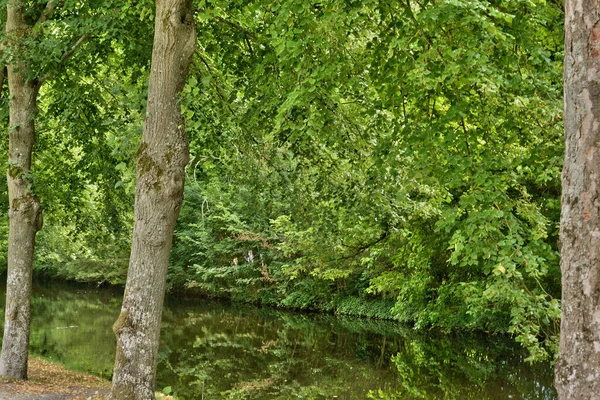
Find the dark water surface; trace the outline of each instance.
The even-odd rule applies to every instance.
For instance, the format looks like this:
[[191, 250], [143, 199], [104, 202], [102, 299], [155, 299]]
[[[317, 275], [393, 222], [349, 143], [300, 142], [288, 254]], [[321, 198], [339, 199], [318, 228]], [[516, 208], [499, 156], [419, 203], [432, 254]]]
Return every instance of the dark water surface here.
[[[187, 301], [167, 299], [164, 313], [157, 385], [159, 389], [170, 386], [180, 399], [361, 399], [369, 398], [388, 399], [555, 399], [550, 365], [530, 366], [522, 361], [524, 355], [506, 338], [479, 336], [461, 337], [446, 335], [421, 334], [392, 322], [287, 312], [210, 300]], [[122, 294], [118, 291], [52, 283], [34, 285], [31, 351], [77, 369], [110, 378], [114, 356], [115, 343], [111, 328], [119, 313]], [[0, 295], [3, 311], [4, 291]]]

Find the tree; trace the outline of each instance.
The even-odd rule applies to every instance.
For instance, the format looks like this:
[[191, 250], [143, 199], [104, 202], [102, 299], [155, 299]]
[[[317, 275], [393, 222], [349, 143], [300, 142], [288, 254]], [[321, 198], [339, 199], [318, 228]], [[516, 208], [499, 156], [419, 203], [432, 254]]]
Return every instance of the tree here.
[[189, 146], [178, 98], [185, 84], [188, 70], [197, 41], [191, 0], [164, 0], [156, 3], [155, 29], [146, 118], [142, 139], [136, 158], [137, 179], [134, 211], [135, 217], [130, 260], [127, 280], [121, 313], [113, 328], [117, 341], [117, 347], [111, 394], [112, 399], [153, 399], [161, 318], [168, 264], [175, 223], [181, 207], [185, 177], [185, 167], [189, 158]]
[[598, 373], [600, 366], [600, 251], [600, 215], [598, 201], [600, 190], [597, 179], [600, 175], [600, 152], [598, 146], [600, 138], [600, 18], [600, 2], [596, 0], [577, 2], [568, 0], [565, 7], [564, 112], [566, 146], [562, 179], [562, 206], [560, 230], [562, 284], [562, 316], [559, 355], [555, 373], [555, 383], [560, 399], [587, 399], [597, 397], [600, 390], [600, 381]]
[[[29, 79], [29, 67], [25, 61], [8, 64], [8, 79], [10, 94], [9, 151], [9, 169], [7, 174], [9, 198], [9, 234], [7, 296], [2, 354], [0, 360], [0, 375], [21, 379], [27, 379], [27, 371], [30, 313], [31, 279], [34, 243], [36, 234], [42, 226], [42, 217], [39, 199], [33, 193], [28, 175], [30, 170], [33, 145], [35, 140], [35, 120], [37, 95], [39, 90], [39, 82]], [[18, 39], [31, 31], [31, 26], [25, 22], [25, 1], [8, 2], [6, 30], [9, 38], [14, 44]]]
[[[0, 375], [20, 379], [26, 379], [27, 375], [32, 267], [36, 233], [42, 228], [42, 213], [39, 198], [34, 194], [30, 172], [33, 148], [35, 141], [35, 120], [37, 112], [37, 99], [41, 86], [50, 76], [36, 74], [29, 59], [22, 55], [27, 52], [27, 40], [36, 40], [42, 29], [41, 25], [49, 19], [58, 3], [56, 0], [48, 1], [41, 12], [35, 12], [35, 7], [28, 7], [27, 1], [20, 0], [7, 2], [7, 13], [6, 32], [10, 56], [7, 67], [10, 96], [9, 143], [8, 171], [7, 175], [9, 199], [9, 231], [7, 293], [4, 334], [0, 364]], [[71, 57], [74, 52], [87, 38], [89, 33], [79, 37], [71, 48], [61, 54], [60, 63]]]
[[[7, 286], [4, 337], [0, 362], [0, 375], [26, 380], [27, 374], [32, 267], [36, 234], [42, 227], [42, 208], [40, 199], [33, 190], [35, 181], [32, 166], [33, 147], [36, 141], [36, 124], [38, 117], [38, 100], [42, 87], [68, 68], [75, 55], [81, 54], [82, 45], [88, 41], [92, 31], [101, 32], [98, 37], [113, 29], [108, 23], [107, 11], [112, 4], [107, 1], [100, 7], [96, 4], [55, 0], [41, 1], [12, 0], [6, 2], [6, 33], [3, 43], [3, 60], [6, 64], [10, 96], [9, 111], [9, 149], [7, 178], [9, 209], [9, 232]], [[90, 66], [88, 61], [80, 70]], [[94, 46], [96, 50], [107, 45]]]

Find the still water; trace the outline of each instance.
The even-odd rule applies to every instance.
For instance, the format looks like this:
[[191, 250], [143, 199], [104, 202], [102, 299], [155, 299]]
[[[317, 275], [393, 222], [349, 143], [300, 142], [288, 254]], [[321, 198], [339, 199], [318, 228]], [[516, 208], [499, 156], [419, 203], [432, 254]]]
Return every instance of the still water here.
[[[462, 337], [446, 335], [421, 334], [392, 322], [296, 313], [209, 300], [186, 301], [167, 298], [164, 312], [157, 382], [158, 390], [169, 386], [180, 399], [366, 399], [556, 399], [550, 365], [530, 366], [522, 361], [524, 355], [505, 338], [481, 336]], [[110, 378], [113, 363], [115, 343], [111, 328], [119, 313], [122, 294], [116, 290], [47, 283], [34, 286], [31, 351], [79, 370]]]

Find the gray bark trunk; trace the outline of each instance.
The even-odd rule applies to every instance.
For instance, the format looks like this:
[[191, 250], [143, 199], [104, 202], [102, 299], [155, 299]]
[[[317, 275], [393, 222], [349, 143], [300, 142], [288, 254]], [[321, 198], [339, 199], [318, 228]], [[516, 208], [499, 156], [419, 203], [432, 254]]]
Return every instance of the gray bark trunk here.
[[122, 400], [128, 399], [143, 400], [153, 399], [156, 370], [156, 363], [167, 270], [175, 223], [181, 206], [185, 176], [185, 169], [189, 156], [188, 140], [185, 131], [185, 122], [177, 102], [185, 81], [191, 58], [196, 46], [196, 33], [193, 17], [191, 0], [162, 0], [156, 2], [155, 34], [148, 97], [147, 114], [141, 143], [136, 160], [137, 173], [135, 207], [135, 218], [129, 269], [121, 313], [113, 328], [117, 341], [115, 365], [111, 398]]
[[[36, 98], [39, 89], [37, 83], [27, 80], [28, 67], [22, 62], [8, 64], [8, 79], [10, 95], [9, 152], [9, 165], [7, 174], [9, 202], [9, 225], [8, 268], [4, 332], [0, 365], [0, 375], [20, 379], [27, 379], [28, 346], [29, 339], [31, 282], [33, 255], [36, 233], [41, 229], [42, 217], [39, 199], [32, 192], [29, 175], [33, 147], [35, 140], [35, 115], [37, 111]], [[9, 38], [13, 35], [16, 40], [29, 32], [30, 28], [25, 22], [23, 14], [24, 2], [10, 1], [7, 7], [7, 23], [6, 28]]]
[[559, 357], [555, 369], [555, 383], [560, 399], [596, 399], [600, 397], [600, 134], [600, 2], [596, 0], [566, 0], [564, 81], [565, 85], [565, 131], [566, 149], [562, 180], [562, 208], [560, 233], [562, 284], [562, 315]]

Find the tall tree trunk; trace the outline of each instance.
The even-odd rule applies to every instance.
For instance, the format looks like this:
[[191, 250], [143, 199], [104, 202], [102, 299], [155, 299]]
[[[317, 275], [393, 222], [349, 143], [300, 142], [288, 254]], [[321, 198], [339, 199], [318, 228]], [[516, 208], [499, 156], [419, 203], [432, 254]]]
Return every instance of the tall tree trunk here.
[[560, 399], [591, 399], [600, 397], [600, 134], [600, 0], [566, 0], [564, 81], [565, 85], [565, 129], [566, 151], [562, 179], [562, 209], [560, 234], [562, 282], [562, 314], [560, 348], [555, 371], [555, 383]]
[[113, 327], [117, 340], [117, 346], [111, 398], [121, 400], [128, 399], [145, 400], [154, 398], [154, 389], [161, 320], [168, 263], [175, 223], [182, 203], [186, 164], [189, 158], [189, 149], [184, 120], [178, 104], [178, 96], [183, 88], [197, 39], [193, 17], [191, 0], [162, 0], [156, 2], [155, 33], [148, 96], [147, 114], [141, 143], [136, 160], [137, 175], [135, 205], [135, 219], [129, 268], [121, 314]]
[[[0, 360], [0, 375], [20, 379], [27, 379], [28, 346], [29, 340], [31, 284], [33, 254], [36, 234], [42, 226], [42, 217], [39, 199], [32, 192], [29, 173], [31, 165], [32, 151], [35, 140], [35, 115], [37, 111], [36, 99], [39, 88], [37, 82], [28, 80], [28, 67], [23, 61], [8, 64], [8, 79], [10, 95], [9, 150], [8, 168], [9, 222], [8, 267], [4, 335]], [[23, 13], [25, 9], [24, 1], [8, 1], [6, 29], [9, 39], [15, 42], [30, 31], [30, 27], [25, 22]]]

